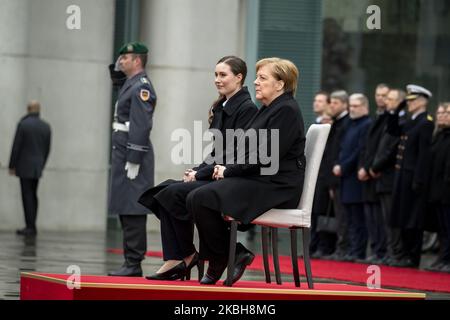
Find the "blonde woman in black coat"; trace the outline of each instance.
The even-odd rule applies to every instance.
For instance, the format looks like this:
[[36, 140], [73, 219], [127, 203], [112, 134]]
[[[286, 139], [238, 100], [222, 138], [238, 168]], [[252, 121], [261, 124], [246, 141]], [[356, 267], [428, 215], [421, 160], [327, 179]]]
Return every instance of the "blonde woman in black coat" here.
[[[228, 215], [244, 224], [248, 224], [257, 217], [272, 208], [296, 208], [299, 202], [303, 185], [305, 166], [305, 158], [304, 154], [305, 140], [304, 124], [300, 109], [294, 97], [298, 79], [298, 68], [290, 61], [278, 58], [269, 58], [258, 61], [256, 66], [257, 76], [255, 81], [256, 97], [263, 105], [246, 129], [246, 135], [255, 132], [259, 133], [257, 147], [249, 152], [249, 145], [246, 144], [245, 163], [234, 163], [216, 166], [213, 176], [217, 181], [201, 187], [191, 192], [187, 198], [187, 208], [192, 213], [199, 232], [200, 244], [200, 257], [209, 261], [208, 270], [200, 283], [205, 284], [215, 284], [220, 278], [227, 265], [229, 238], [228, 224], [223, 220], [222, 214]], [[236, 261], [242, 263], [235, 265], [233, 284], [241, 277], [246, 266], [252, 262], [254, 255], [247, 250], [242, 250]], [[262, 161], [261, 157], [270, 149], [270, 162]], [[238, 143], [238, 150], [242, 146]]]

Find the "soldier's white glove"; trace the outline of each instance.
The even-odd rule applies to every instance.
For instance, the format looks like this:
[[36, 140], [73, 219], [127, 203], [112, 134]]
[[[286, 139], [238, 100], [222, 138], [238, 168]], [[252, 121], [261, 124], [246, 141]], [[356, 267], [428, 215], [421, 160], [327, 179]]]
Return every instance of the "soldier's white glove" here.
[[127, 172], [127, 177], [131, 180], [135, 179], [137, 176], [139, 171], [140, 165], [141, 164], [130, 163], [132, 162], [126, 162], [125, 169]]

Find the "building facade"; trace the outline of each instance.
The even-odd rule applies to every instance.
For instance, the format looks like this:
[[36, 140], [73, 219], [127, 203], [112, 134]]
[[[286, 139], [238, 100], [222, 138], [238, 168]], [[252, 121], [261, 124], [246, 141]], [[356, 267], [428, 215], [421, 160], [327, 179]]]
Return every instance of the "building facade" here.
[[[181, 177], [182, 171], [193, 164], [176, 164], [171, 161], [171, 152], [176, 143], [170, 138], [175, 129], [183, 128], [193, 133], [195, 123], [202, 125], [202, 130], [207, 130], [207, 115], [210, 105], [218, 97], [214, 85], [214, 66], [220, 57], [232, 54], [243, 57], [248, 63], [249, 70], [246, 82], [253, 95], [254, 65], [259, 58], [275, 56], [291, 59], [300, 69], [300, 80], [297, 96], [307, 125], [313, 122], [312, 103], [314, 93], [322, 88], [328, 90], [345, 89], [351, 92], [363, 92], [372, 97], [376, 83], [383, 82], [402, 88], [409, 83], [418, 83], [432, 90], [435, 95], [432, 104], [449, 99], [448, 88], [450, 81], [450, 6], [446, 0], [324, 0], [318, 1], [296, 0], [75, 0], [0, 0], [0, 61], [4, 71], [0, 76], [0, 228], [9, 230], [21, 226], [23, 219], [19, 181], [8, 175], [7, 166], [16, 123], [25, 112], [27, 100], [36, 99], [42, 103], [42, 117], [50, 122], [53, 129], [53, 142], [48, 164], [39, 187], [40, 204], [37, 228], [52, 230], [106, 230], [108, 221], [107, 208], [111, 123], [115, 94], [112, 90], [107, 68], [117, 57], [118, 48], [125, 42], [139, 40], [147, 44], [150, 50], [147, 71], [157, 92], [158, 100], [151, 137], [155, 152], [155, 182]], [[371, 16], [366, 9], [375, 4], [380, 10], [380, 29], [369, 29], [367, 21]], [[80, 28], [71, 29], [68, 25], [73, 20], [73, 5], [79, 8]], [[149, 222], [149, 228], [157, 228], [157, 224]]]

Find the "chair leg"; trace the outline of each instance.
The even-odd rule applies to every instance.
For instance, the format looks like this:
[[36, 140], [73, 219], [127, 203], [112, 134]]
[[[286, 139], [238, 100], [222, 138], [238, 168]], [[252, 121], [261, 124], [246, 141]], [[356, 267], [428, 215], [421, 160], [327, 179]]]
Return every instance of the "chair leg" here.
[[275, 272], [276, 281], [278, 285], [282, 285], [280, 270], [279, 264], [278, 247], [278, 229], [273, 227], [271, 227], [272, 237], [273, 260]]
[[232, 281], [234, 268], [235, 256], [236, 249], [237, 235], [237, 229], [238, 223], [234, 219], [231, 223], [230, 237], [229, 252], [228, 262], [227, 273], [227, 279], [226, 277], [225, 285], [231, 287], [232, 285]]
[[309, 289], [313, 289], [313, 282], [311, 268], [309, 253], [310, 239], [310, 229], [308, 228], [302, 228], [303, 248], [304, 261], [308, 286]]
[[200, 281], [203, 277], [204, 273], [204, 269], [205, 261], [203, 260], [199, 260], [198, 265], [198, 280]]
[[270, 269], [269, 266], [269, 236], [268, 227], [266, 227], [262, 226], [261, 231], [261, 240], [262, 246], [263, 258], [265, 277], [266, 283], [271, 283]]
[[292, 229], [290, 230], [291, 240], [291, 255], [293, 271], [293, 275], [295, 284], [296, 287], [300, 287], [300, 279], [298, 265], [297, 244], [297, 231], [296, 229]]

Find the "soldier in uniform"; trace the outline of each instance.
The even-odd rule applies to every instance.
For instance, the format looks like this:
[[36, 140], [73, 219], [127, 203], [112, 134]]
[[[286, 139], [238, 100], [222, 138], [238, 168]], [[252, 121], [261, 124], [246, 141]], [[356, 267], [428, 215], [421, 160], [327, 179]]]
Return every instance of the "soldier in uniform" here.
[[151, 212], [137, 201], [139, 197], [149, 186], [154, 184], [154, 158], [153, 149], [150, 139], [150, 134], [152, 127], [152, 118], [156, 102], [156, 95], [152, 85], [145, 72], [148, 50], [146, 46], [137, 42], [124, 45], [119, 52], [118, 67], [126, 76], [126, 80], [121, 86], [116, 104], [114, 118], [112, 138], [111, 181], [109, 196], [109, 213], [115, 215], [119, 215], [123, 233], [123, 245], [125, 262], [119, 270], [109, 273], [110, 276], [142, 276], [141, 261], [144, 259], [147, 247], [146, 230], [147, 215]]
[[[425, 213], [426, 195], [426, 183], [428, 179], [428, 170], [430, 162], [430, 151], [432, 134], [434, 126], [432, 117], [428, 115], [426, 110], [429, 99], [432, 95], [430, 91], [418, 85], [408, 85], [406, 99], [392, 116], [388, 124], [389, 128], [389, 133], [400, 136], [400, 140], [397, 153], [395, 169], [396, 169], [393, 192], [393, 201], [391, 211], [391, 225], [401, 229], [402, 247], [401, 258], [390, 265], [402, 267], [419, 267], [420, 260]], [[398, 118], [398, 111], [407, 104], [410, 117], [403, 125], [399, 125]]]

